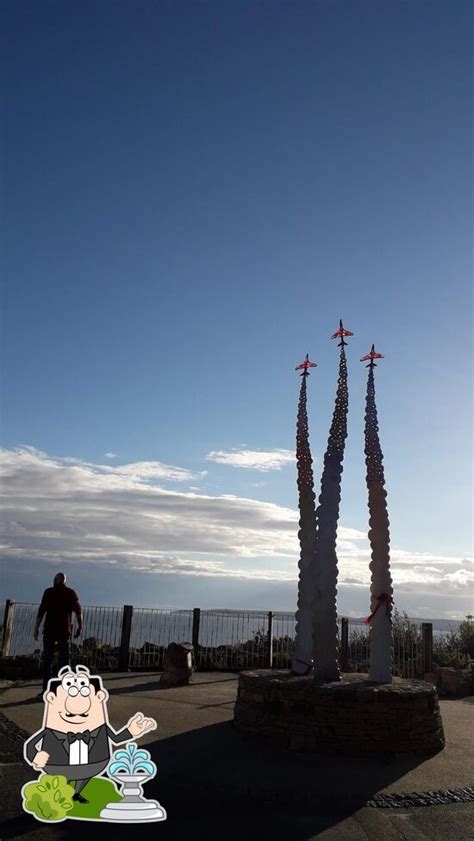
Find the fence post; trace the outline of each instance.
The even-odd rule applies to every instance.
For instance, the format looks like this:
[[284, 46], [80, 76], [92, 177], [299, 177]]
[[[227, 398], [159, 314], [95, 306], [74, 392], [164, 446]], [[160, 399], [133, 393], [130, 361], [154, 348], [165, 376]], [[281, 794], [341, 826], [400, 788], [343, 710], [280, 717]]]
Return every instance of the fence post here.
[[428, 673], [433, 671], [433, 627], [432, 623], [422, 623], [423, 654], [423, 664], [424, 674]]
[[348, 665], [348, 655], [349, 625], [348, 618], [343, 617], [341, 620], [341, 639], [340, 658], [339, 656], [340, 663], [340, 667], [343, 672], [347, 671]]
[[268, 615], [268, 668], [272, 669], [273, 665], [273, 612], [269, 610]]
[[197, 655], [199, 643], [200, 616], [201, 611], [200, 608], [194, 608], [193, 611], [192, 636], [192, 644], [194, 649], [195, 659], [197, 664]]
[[14, 611], [15, 603], [13, 600], [7, 599], [5, 603], [2, 644], [1, 652], [1, 656], [9, 656], [13, 627]]
[[124, 605], [123, 610], [122, 625], [119, 658], [119, 663], [118, 665], [119, 671], [129, 671], [130, 642], [132, 622], [133, 612], [133, 605]]

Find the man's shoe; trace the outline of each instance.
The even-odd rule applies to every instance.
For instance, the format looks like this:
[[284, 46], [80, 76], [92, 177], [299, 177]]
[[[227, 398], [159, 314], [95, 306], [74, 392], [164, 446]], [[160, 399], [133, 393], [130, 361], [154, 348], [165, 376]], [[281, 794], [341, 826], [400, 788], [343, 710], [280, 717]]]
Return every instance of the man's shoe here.
[[86, 804], [90, 802], [84, 797], [84, 796], [79, 793], [72, 796], [72, 800], [78, 802], [82, 804]]

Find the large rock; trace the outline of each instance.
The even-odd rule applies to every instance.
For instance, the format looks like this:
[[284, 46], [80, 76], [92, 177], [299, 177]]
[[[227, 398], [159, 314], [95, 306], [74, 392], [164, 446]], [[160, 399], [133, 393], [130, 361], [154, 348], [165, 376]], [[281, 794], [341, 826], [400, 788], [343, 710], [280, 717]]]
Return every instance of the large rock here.
[[194, 649], [192, 645], [188, 643], [171, 643], [168, 647], [165, 657], [164, 666], [164, 670], [160, 681], [160, 685], [166, 687], [189, 685], [193, 669], [193, 655]]
[[436, 687], [441, 695], [452, 697], [463, 697], [469, 695], [471, 690], [471, 673], [470, 669], [457, 669], [449, 667], [438, 667], [436, 674]]

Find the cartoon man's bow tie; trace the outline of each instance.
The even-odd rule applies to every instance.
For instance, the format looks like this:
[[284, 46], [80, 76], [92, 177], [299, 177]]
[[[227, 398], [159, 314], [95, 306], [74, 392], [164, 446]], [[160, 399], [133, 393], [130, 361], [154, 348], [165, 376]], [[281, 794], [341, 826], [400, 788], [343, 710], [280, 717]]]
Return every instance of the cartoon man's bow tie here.
[[91, 739], [91, 734], [89, 730], [86, 730], [81, 733], [75, 733], [71, 731], [67, 732], [67, 740], [69, 745], [78, 740], [83, 741], [88, 745]]

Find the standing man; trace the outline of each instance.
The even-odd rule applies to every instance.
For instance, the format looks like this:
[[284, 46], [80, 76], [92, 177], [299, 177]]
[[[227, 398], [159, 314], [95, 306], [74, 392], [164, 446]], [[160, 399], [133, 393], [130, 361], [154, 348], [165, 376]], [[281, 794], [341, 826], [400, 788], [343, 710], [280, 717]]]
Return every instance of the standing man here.
[[78, 625], [74, 638], [78, 637], [82, 630], [82, 610], [77, 593], [73, 589], [66, 586], [66, 575], [60, 571], [54, 578], [53, 587], [47, 588], [44, 592], [37, 616], [34, 633], [34, 639], [39, 640], [39, 630], [43, 617], [46, 615], [43, 631], [43, 691], [37, 695], [38, 700], [43, 700], [43, 695], [51, 675], [51, 669], [56, 645], [58, 645], [59, 653], [59, 670], [70, 663], [70, 644], [72, 629], [71, 622], [72, 612], [76, 615]]

